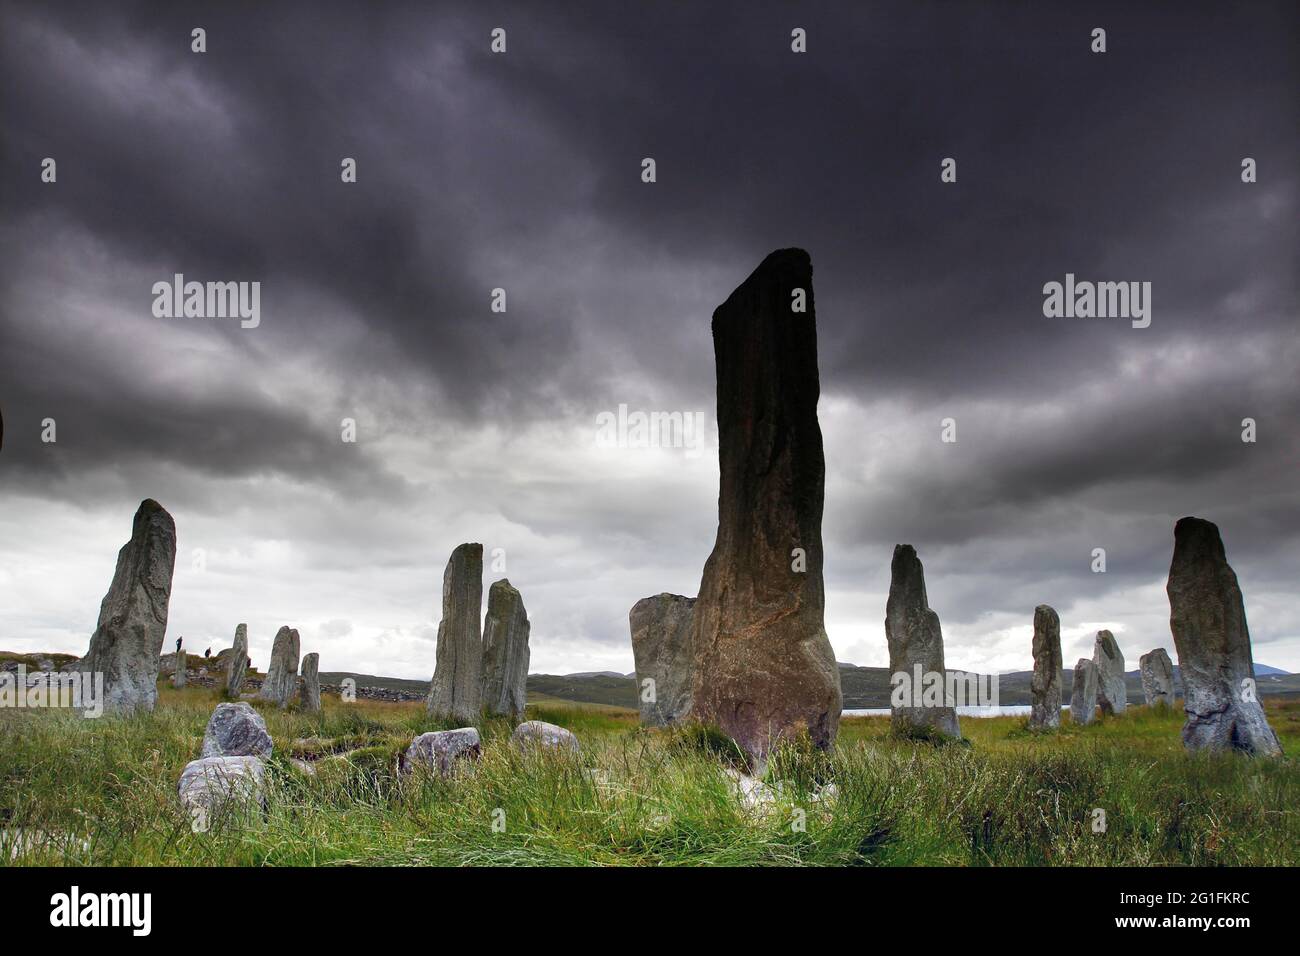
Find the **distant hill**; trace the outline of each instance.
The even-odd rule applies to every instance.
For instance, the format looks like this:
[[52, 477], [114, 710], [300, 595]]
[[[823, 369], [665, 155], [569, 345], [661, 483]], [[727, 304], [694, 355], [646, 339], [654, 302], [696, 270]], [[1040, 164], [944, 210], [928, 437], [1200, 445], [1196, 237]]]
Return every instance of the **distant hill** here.
[[[635, 709], [639, 705], [635, 676], [607, 670], [564, 675], [530, 674], [526, 680], [529, 697], [549, 698], [584, 703], [602, 704]], [[845, 709], [883, 708], [889, 706], [889, 670], [882, 667], [865, 667], [839, 662]], [[352, 678], [358, 687], [372, 687], [395, 692], [410, 699], [421, 699], [427, 696], [431, 682], [348, 672], [320, 672], [322, 684], [337, 686], [346, 678]], [[1260, 694], [1300, 696], [1300, 676], [1268, 665], [1256, 664], [1255, 669]], [[1004, 705], [1026, 705], [1031, 703], [1032, 670], [999, 674], [999, 702]], [[22, 654], [0, 651], [0, 669], [14, 669], [21, 663], [31, 672], [43, 664], [53, 663], [56, 668], [77, 659], [73, 654]], [[1143, 703], [1139, 671], [1133, 670], [1125, 674], [1129, 703]], [[1072, 687], [1072, 666], [1064, 670], [1063, 697], [1068, 702]], [[1180, 671], [1176, 664], [1174, 668], [1176, 694], [1182, 694]]]
[[1256, 677], [1269, 676], [1289, 676], [1290, 672], [1285, 671], [1280, 669], [1256, 663], [1253, 665]]
[[[564, 675], [530, 674], [526, 683], [529, 695], [586, 703], [604, 704], [635, 709], [638, 705], [636, 677], [615, 672], [587, 672]], [[882, 667], [860, 667], [851, 664], [839, 663], [845, 709], [883, 708], [889, 706], [889, 670]], [[353, 677], [359, 686], [370, 686], [415, 693], [422, 697], [428, 693], [429, 682], [335, 672], [321, 674], [322, 683], [337, 684], [345, 677]], [[999, 674], [999, 702], [1004, 705], [1028, 705], [1031, 701], [1032, 670]], [[1260, 694], [1300, 695], [1300, 675], [1287, 674], [1275, 668], [1256, 665]], [[1129, 703], [1140, 704], [1144, 701], [1139, 672], [1135, 670], [1125, 674]], [[1067, 702], [1072, 689], [1072, 668], [1065, 668], [1062, 694]], [[1181, 694], [1180, 670], [1174, 665], [1176, 693]]]

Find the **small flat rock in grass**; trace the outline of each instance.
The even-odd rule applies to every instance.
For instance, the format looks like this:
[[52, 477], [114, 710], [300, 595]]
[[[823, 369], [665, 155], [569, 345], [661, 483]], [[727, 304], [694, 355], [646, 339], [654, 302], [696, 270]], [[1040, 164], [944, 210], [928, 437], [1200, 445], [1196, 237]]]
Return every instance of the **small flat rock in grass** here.
[[410, 770], [420, 767], [429, 769], [444, 777], [453, 774], [461, 760], [477, 760], [481, 755], [481, 743], [478, 731], [472, 727], [425, 733], [415, 738], [407, 749], [404, 760], [404, 768]]
[[218, 756], [202, 758], [191, 762], [184, 768], [178, 784], [178, 791], [181, 802], [191, 813], [200, 810], [212, 817], [228, 800], [264, 802], [264, 788], [265, 766], [260, 758], [253, 756]]
[[579, 741], [575, 735], [566, 729], [543, 721], [532, 720], [521, 723], [511, 735], [511, 743], [522, 749], [533, 746], [539, 746], [549, 748], [564, 748], [575, 752], [580, 749]]
[[274, 745], [262, 717], [249, 703], [220, 703], [210, 718], [205, 732], [202, 757], [239, 756], [270, 757]]

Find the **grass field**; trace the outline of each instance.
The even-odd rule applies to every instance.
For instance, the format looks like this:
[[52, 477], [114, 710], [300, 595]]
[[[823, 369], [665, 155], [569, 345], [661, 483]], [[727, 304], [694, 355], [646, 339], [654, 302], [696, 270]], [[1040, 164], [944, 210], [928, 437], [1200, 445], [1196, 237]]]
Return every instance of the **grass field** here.
[[[518, 754], [508, 745], [509, 723], [483, 722], [484, 756], [469, 772], [448, 781], [395, 774], [395, 758], [416, 733], [440, 728], [418, 704], [327, 700], [320, 717], [262, 710], [275, 742], [265, 811], [233, 808], [205, 833], [194, 833], [175, 792], [183, 765], [199, 755], [204, 726], [219, 697], [213, 690], [162, 687], [156, 712], [127, 719], [84, 720], [62, 711], [0, 711], [0, 861], [7, 864], [202, 865], [818, 865], [1057, 865], [1300, 864], [1300, 770], [1293, 756], [1271, 760], [1232, 755], [1186, 755], [1179, 741], [1180, 713], [1139, 708], [1089, 727], [1039, 735], [1025, 731], [1023, 718], [964, 719], [968, 743], [934, 746], [891, 739], [888, 718], [846, 718], [835, 753], [829, 756], [792, 749], [770, 762], [767, 779], [776, 799], [748, 807], [704, 735], [640, 728], [631, 710], [542, 700], [530, 704], [528, 716], [567, 726], [583, 741], [580, 755]], [[1289, 755], [1300, 753], [1300, 703], [1268, 701], [1269, 716]], [[824, 782], [834, 782], [838, 796], [813, 798]], [[317, 773], [305, 774], [289, 758], [309, 759]]]

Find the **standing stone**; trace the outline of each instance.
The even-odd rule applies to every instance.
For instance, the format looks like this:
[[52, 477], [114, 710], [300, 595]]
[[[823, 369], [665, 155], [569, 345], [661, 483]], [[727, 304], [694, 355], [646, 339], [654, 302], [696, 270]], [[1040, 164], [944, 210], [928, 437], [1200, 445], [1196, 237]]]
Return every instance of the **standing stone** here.
[[1175, 698], [1174, 691], [1173, 665], [1166, 651], [1162, 648], [1157, 648], [1140, 657], [1140, 674], [1145, 702], [1148, 706], [1162, 705], [1172, 706]]
[[631, 609], [629, 616], [641, 720], [646, 726], [665, 726], [684, 719], [691, 711], [691, 694], [694, 675], [691, 648], [691, 626], [696, 599], [667, 593], [639, 600]]
[[1070, 710], [1072, 722], [1079, 725], [1090, 725], [1095, 719], [1097, 703], [1097, 681], [1096, 668], [1090, 659], [1079, 659], [1074, 670]]
[[1048, 605], [1041, 605], [1035, 608], [1032, 646], [1034, 669], [1031, 683], [1032, 701], [1030, 726], [1040, 728], [1058, 728], [1060, 724], [1060, 715], [1062, 700], [1063, 664], [1060, 640], [1060, 626], [1058, 613]]
[[296, 688], [300, 649], [300, 637], [298, 631], [282, 625], [274, 639], [271, 660], [265, 679], [258, 693], [259, 699], [275, 703], [282, 708], [287, 707]]
[[489, 589], [488, 608], [483, 630], [481, 702], [489, 714], [506, 715], [514, 722], [523, 716], [526, 703], [526, 685], [530, 655], [529, 644], [530, 624], [519, 591], [509, 584], [508, 578], [493, 583]]
[[463, 724], [473, 724], [481, 715], [482, 669], [482, 565], [483, 545], [476, 543], [466, 543], [458, 546], [452, 553], [445, 570], [443, 584], [442, 617], [438, 630], [435, 669], [427, 702], [428, 714], [443, 719], [453, 719]]
[[1102, 630], [1097, 633], [1094, 648], [1093, 662], [1096, 674], [1097, 690], [1097, 702], [1103, 713], [1116, 715], [1125, 713], [1127, 703], [1127, 689], [1124, 670], [1125, 660], [1110, 630]]
[[156, 704], [159, 661], [165, 635], [176, 548], [176, 532], [173, 517], [153, 499], [144, 499], [134, 516], [131, 540], [120, 549], [113, 581], [101, 605], [97, 627], [91, 639], [88, 652], [77, 667], [91, 674], [103, 674], [105, 712], [129, 713], [138, 709], [152, 710]]
[[706, 563], [691, 623], [692, 716], [730, 736], [759, 765], [776, 742], [807, 733], [816, 746], [828, 750], [834, 743], [842, 706], [839, 672], [824, 626], [822, 521], [825, 471], [822, 437], [817, 417], [819, 385], [811, 261], [804, 250], [786, 249], [771, 253], [713, 314], [712, 325], [716, 367], [720, 481], [718, 531], [714, 549]]
[[173, 688], [182, 689], [187, 686], [188, 668], [188, 655], [182, 648], [175, 653], [175, 660], [172, 678]]
[[319, 713], [321, 709], [320, 688], [318, 667], [319, 663], [319, 654], [314, 652], [303, 656], [301, 671], [300, 704], [300, 711], [307, 713]]
[[1174, 551], [1166, 588], [1171, 608], [1170, 624], [1179, 661], [1187, 719], [1181, 735], [1186, 749], [1235, 749], [1259, 755], [1281, 755], [1282, 748], [1259, 703], [1254, 677], [1252, 652], [1243, 598], [1235, 573], [1228, 563], [1218, 527], [1204, 519], [1185, 517], [1176, 522]]
[[[961, 738], [960, 726], [947, 684], [941, 628], [938, 616], [928, 605], [923, 567], [912, 545], [896, 545], [891, 564], [891, 583], [887, 604], [885, 626], [890, 656], [892, 730], [903, 736], [927, 736], [936, 732], [950, 737]], [[923, 690], [937, 679], [941, 689], [932, 699]]]
[[251, 705], [245, 702], [219, 704], [211, 716], [205, 731], [202, 752], [202, 757], [229, 756], [248, 756], [269, 757], [273, 749], [273, 742], [262, 717]]
[[247, 624], [241, 623], [237, 625], [233, 647], [226, 661], [227, 684], [226, 688], [228, 697], [238, 698], [242, 692], [247, 673], [248, 653]]

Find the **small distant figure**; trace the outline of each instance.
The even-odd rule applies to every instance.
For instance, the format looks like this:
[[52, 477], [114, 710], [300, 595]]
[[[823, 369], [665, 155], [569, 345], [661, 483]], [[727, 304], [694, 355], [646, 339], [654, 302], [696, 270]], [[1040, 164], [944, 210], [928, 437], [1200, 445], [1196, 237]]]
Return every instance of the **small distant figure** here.
[[252, 662], [251, 657], [247, 657], [247, 668], [251, 670], [252, 668]]
[[179, 653], [182, 647], [183, 637], [178, 637], [176, 641], [176, 651]]
[[211, 648], [210, 646], [205, 650], [204, 655], [205, 659], [210, 659], [211, 655]]

